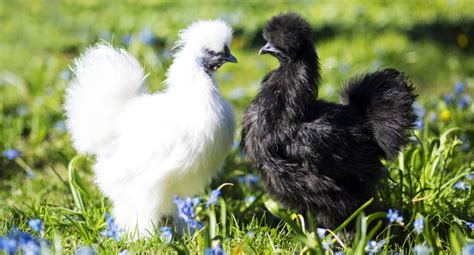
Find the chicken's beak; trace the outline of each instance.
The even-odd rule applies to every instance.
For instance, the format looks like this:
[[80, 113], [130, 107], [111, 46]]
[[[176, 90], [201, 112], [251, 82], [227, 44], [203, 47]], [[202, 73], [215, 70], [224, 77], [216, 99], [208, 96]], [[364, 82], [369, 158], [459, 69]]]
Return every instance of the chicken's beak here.
[[234, 56], [230, 53], [224, 57], [223, 58], [223, 59], [225, 62], [238, 63], [238, 61], [235, 56]]
[[264, 45], [259, 51], [259, 55], [262, 55], [268, 53], [274, 54], [278, 52], [279, 52], [279, 50], [275, 48], [272, 44], [268, 43]]

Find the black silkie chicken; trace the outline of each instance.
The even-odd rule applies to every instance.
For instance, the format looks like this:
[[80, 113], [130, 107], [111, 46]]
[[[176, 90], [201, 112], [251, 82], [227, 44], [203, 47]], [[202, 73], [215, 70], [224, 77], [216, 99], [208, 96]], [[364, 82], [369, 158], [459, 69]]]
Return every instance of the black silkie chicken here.
[[285, 206], [302, 212], [309, 211], [314, 215], [318, 225], [327, 228], [335, 228], [364, 203], [374, 196], [375, 190], [384, 173], [381, 158], [392, 159], [407, 142], [409, 132], [416, 118], [411, 107], [416, 97], [413, 93], [413, 88], [402, 73], [391, 68], [363, 75], [349, 81], [341, 95], [342, 104], [336, 104], [317, 99], [320, 76], [318, 58], [313, 45], [310, 25], [296, 13], [288, 13], [275, 16], [265, 26], [263, 36], [268, 43], [260, 50], [260, 54], [271, 54], [279, 60], [281, 65], [263, 78], [261, 90], [246, 110], [243, 117], [242, 146], [245, 153], [263, 177], [266, 186], [270, 194], [282, 202]]

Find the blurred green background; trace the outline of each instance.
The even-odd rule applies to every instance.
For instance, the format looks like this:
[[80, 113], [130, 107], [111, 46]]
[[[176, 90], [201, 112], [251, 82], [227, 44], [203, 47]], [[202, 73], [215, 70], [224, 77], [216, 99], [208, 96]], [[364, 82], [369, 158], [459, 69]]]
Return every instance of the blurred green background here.
[[[27, 153], [31, 151], [39, 165], [48, 154], [43, 146], [71, 149], [62, 132], [54, 135], [54, 124], [61, 128], [63, 92], [72, 76], [69, 67], [75, 58], [89, 46], [99, 41], [107, 41], [118, 47], [124, 47], [136, 56], [150, 74], [147, 82], [153, 90], [160, 88], [166, 70], [172, 60], [172, 46], [178, 35], [178, 31], [198, 19], [222, 19], [230, 23], [235, 32], [232, 50], [239, 60], [239, 65], [229, 64], [222, 67], [217, 76], [224, 94], [234, 105], [238, 114], [246, 106], [258, 91], [260, 80], [267, 72], [277, 66], [276, 60], [268, 56], [258, 56], [258, 49], [264, 44], [261, 34], [262, 27], [272, 15], [291, 10], [298, 12], [310, 21], [314, 29], [314, 38], [321, 61], [323, 82], [320, 95], [330, 100], [337, 100], [337, 92], [347, 79], [354, 75], [384, 67], [394, 67], [406, 72], [415, 85], [422, 102], [438, 96], [458, 82], [466, 84], [467, 90], [472, 92], [474, 69], [474, 0], [436, 0], [384, 1], [356, 0], [332, 1], [327, 0], [311, 1], [155, 1], [148, 0], [132, 1], [112, 1], [0, 0], [0, 108], [4, 114], [0, 123], [0, 149], [18, 147]], [[46, 138], [51, 144], [43, 144]]]
[[[351, 75], [381, 67], [396, 67], [406, 72], [424, 93], [439, 92], [441, 88], [460, 80], [469, 78], [473, 74], [474, 62], [472, 58], [474, 34], [474, 1], [467, 0], [361, 1], [204, 1], [99, 1], [95, 0], [75, 1], [2, 0], [0, 11], [1, 30], [0, 49], [0, 70], [3, 84], [13, 83], [9, 79], [19, 79], [34, 90], [39, 88], [58, 87], [58, 76], [84, 48], [100, 40], [112, 41], [114, 45], [127, 47], [131, 52], [137, 55], [150, 73], [150, 82], [154, 84], [162, 81], [163, 73], [170, 61], [170, 49], [177, 38], [177, 32], [195, 20], [220, 18], [230, 23], [236, 32], [233, 49], [240, 58], [240, 65], [225, 67], [220, 73], [226, 79], [222, 86], [240, 86], [247, 88], [258, 81], [274, 64], [269, 58], [256, 55], [257, 48], [262, 45], [261, 30], [266, 20], [276, 13], [291, 10], [297, 11], [310, 21], [315, 30], [315, 38], [321, 59], [325, 83], [338, 86]], [[49, 70], [42, 81], [32, 80], [33, 73], [45, 69]]]

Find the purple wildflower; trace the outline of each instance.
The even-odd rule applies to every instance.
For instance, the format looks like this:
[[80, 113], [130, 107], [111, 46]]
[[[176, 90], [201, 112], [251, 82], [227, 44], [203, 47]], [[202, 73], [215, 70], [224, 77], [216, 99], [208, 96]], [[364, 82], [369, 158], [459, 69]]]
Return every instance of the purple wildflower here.
[[417, 119], [416, 121], [415, 119], [414, 125], [416, 129], [418, 129], [422, 130], [424, 128], [424, 124], [423, 120], [419, 119]]
[[3, 150], [2, 156], [8, 159], [9, 160], [13, 160], [21, 156], [21, 152], [15, 149], [11, 148], [8, 149], [4, 151]]
[[316, 231], [319, 237], [319, 238], [324, 239], [326, 236], [326, 229], [322, 228], [317, 228], [317, 229]]
[[468, 151], [471, 145], [470, 137], [466, 134], [462, 134], [460, 137], [460, 139], [462, 142], [462, 150], [466, 152], [467, 151]]
[[436, 113], [437, 112], [430, 112], [429, 115], [429, 120], [430, 122], [434, 122], [437, 121], [438, 117]]
[[139, 37], [142, 42], [147, 45], [152, 45], [154, 44], [156, 40], [153, 31], [148, 27], [144, 27], [140, 32]]
[[397, 222], [398, 223], [402, 223], [403, 221], [403, 216], [399, 215], [399, 214], [398, 210], [393, 209], [389, 209], [387, 214], [387, 218], [390, 222], [391, 223]]
[[466, 183], [462, 181], [460, 181], [456, 182], [453, 186], [453, 188], [457, 190], [461, 190], [463, 191], [468, 189], [468, 185], [466, 185]]
[[106, 237], [112, 238], [116, 240], [117, 242], [120, 240], [121, 232], [119, 228], [116, 224], [115, 221], [111, 215], [107, 212], [105, 216], [106, 220], [107, 230], [103, 231], [102, 232], [101, 234]]
[[97, 253], [95, 249], [91, 247], [87, 246], [81, 246], [75, 250], [74, 255], [96, 255]]
[[432, 250], [430, 247], [428, 247], [426, 243], [422, 243], [424, 244], [415, 245], [413, 248], [413, 250], [414, 254], [419, 255], [427, 255], [431, 254]]
[[445, 94], [443, 97], [444, 100], [447, 105], [449, 105], [453, 102], [455, 97], [454, 96], [453, 94]]
[[39, 233], [43, 232], [42, 223], [41, 219], [32, 219], [28, 221], [28, 225], [32, 230], [36, 232], [41, 232]]
[[423, 231], [424, 226], [425, 222], [423, 216], [419, 215], [414, 222], [414, 230], [417, 234], [421, 234]]
[[467, 221], [465, 222], [468, 227], [469, 227], [471, 231], [474, 230], [474, 222], [469, 222]]
[[223, 249], [221, 244], [218, 244], [217, 246], [213, 248], [209, 248], [205, 249], [204, 254], [205, 255], [224, 255], [226, 254]]
[[386, 240], [382, 240], [379, 242], [377, 242], [373, 240], [370, 240], [365, 250], [369, 255], [376, 254], [382, 251], [383, 246], [386, 242]]
[[469, 242], [463, 247], [462, 254], [463, 255], [470, 255], [474, 254], [474, 243], [470, 242]]
[[131, 44], [133, 39], [131, 35], [125, 35], [127, 36], [123, 36], [122, 39], [122, 44], [126, 46], [130, 45]]
[[198, 229], [202, 229], [203, 225], [199, 222], [195, 220], [195, 218], [194, 207], [198, 205], [200, 201], [201, 200], [197, 197], [193, 199], [192, 199], [188, 197], [181, 199], [177, 196], [174, 197], [174, 202], [177, 208], [178, 214], [177, 212], [178, 221], [177, 225], [182, 225], [181, 229], [185, 229], [188, 225], [191, 232], [192, 233], [193, 233]]
[[171, 242], [173, 235], [171, 228], [164, 226], [166, 227], [162, 227], [159, 229], [161, 233], [160, 238], [168, 244]]
[[0, 236], [0, 251], [4, 251], [7, 254], [15, 254], [18, 248], [18, 242], [13, 238], [7, 238]]
[[214, 190], [212, 190], [210, 195], [209, 198], [209, 199], [206, 204], [206, 207], [210, 207], [211, 203], [212, 204], [216, 205], [217, 204], [217, 200], [219, 196], [221, 193], [222, 192], [218, 189]]
[[41, 253], [42, 245], [47, 245], [46, 241], [42, 239], [38, 239], [33, 238], [30, 234], [17, 230], [19, 229], [14, 228], [11, 232], [7, 233], [6, 237], [0, 237], [0, 251], [3, 251], [8, 254], [16, 254], [20, 249], [24, 255], [38, 255]]
[[255, 184], [259, 182], [260, 181], [260, 177], [256, 175], [251, 174], [247, 174], [249, 175], [241, 176], [238, 179], [238, 180], [240, 183], [244, 183], [248, 185]]
[[72, 75], [71, 71], [68, 69], [63, 69], [59, 74], [59, 75], [62, 80], [69, 81], [71, 79]]
[[467, 108], [471, 102], [471, 97], [469, 95], [465, 94], [463, 95], [457, 100], [457, 104], [458, 108], [463, 109]]
[[251, 204], [249, 203], [253, 203], [256, 199], [256, 197], [254, 196], [249, 196], [244, 199], [245, 202]]
[[455, 92], [456, 94], [460, 94], [464, 92], [464, 84], [461, 82], [457, 82], [455, 85]]

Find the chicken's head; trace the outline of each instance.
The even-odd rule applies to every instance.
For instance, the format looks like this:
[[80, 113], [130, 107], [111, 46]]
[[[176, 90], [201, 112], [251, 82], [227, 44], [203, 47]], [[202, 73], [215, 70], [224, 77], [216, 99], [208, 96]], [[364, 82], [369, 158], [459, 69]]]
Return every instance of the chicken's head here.
[[228, 62], [237, 63], [237, 59], [230, 53], [230, 46], [232, 39], [232, 29], [228, 24], [221, 20], [204, 20], [195, 22], [180, 32], [180, 39], [176, 46], [181, 49], [181, 53], [194, 58], [198, 64], [204, 68], [206, 72], [214, 72], [225, 63]]

